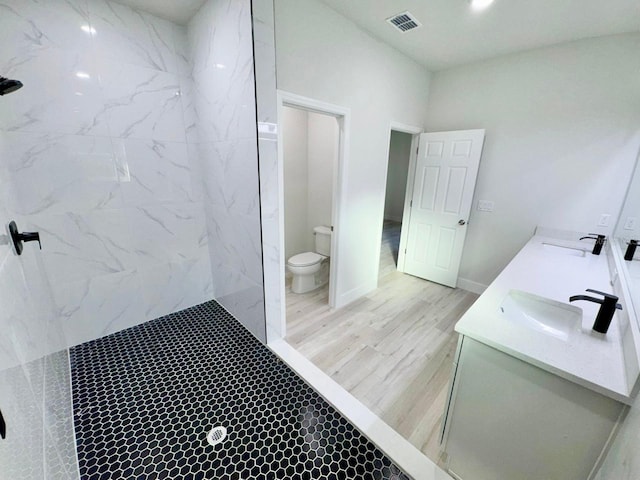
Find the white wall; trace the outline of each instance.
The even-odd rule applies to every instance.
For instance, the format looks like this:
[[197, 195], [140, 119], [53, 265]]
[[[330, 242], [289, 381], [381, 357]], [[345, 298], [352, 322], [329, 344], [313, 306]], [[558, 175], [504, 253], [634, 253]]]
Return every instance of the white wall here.
[[[495, 211], [491, 213], [472, 211], [459, 277], [486, 285], [490, 283], [532, 234], [536, 225], [579, 231], [611, 233], [621, 206], [640, 144], [640, 86], [638, 82], [640, 67], [640, 33], [590, 39], [498, 58], [493, 60], [436, 73], [432, 79], [428, 108], [427, 131], [486, 128], [486, 139], [474, 199], [474, 209], [478, 199], [495, 200]], [[598, 228], [596, 224], [602, 213], [613, 215], [609, 228]]]
[[392, 131], [390, 141], [385, 203], [384, 218], [398, 222], [402, 221], [411, 150], [411, 145], [413, 136], [404, 132]]
[[289, 259], [292, 255], [311, 250], [311, 237], [307, 228], [308, 196], [308, 115], [306, 111], [285, 107], [281, 125], [283, 130], [284, 166], [284, 198], [285, 258]]
[[339, 130], [337, 119], [331, 116], [310, 112], [308, 116], [308, 183], [307, 230], [311, 238], [313, 252], [315, 247], [313, 233], [313, 228], [317, 226], [330, 226], [332, 222], [334, 172], [338, 162], [339, 138]]
[[389, 130], [391, 121], [418, 126], [423, 126], [429, 86], [430, 76], [426, 69], [385, 44], [374, 39], [351, 22], [317, 0], [275, 0], [278, 89], [349, 108], [351, 112], [351, 133], [344, 199], [344, 215], [339, 226], [340, 258], [337, 274], [338, 305], [346, 303], [375, 288], [379, 263], [377, 258], [380, 245], [383, 216]]
[[285, 259], [299, 253], [315, 250], [313, 227], [321, 225], [331, 225], [332, 215], [334, 171], [338, 159], [339, 131], [336, 118], [330, 116], [288, 107], [284, 107], [281, 122], [283, 130], [285, 250]]

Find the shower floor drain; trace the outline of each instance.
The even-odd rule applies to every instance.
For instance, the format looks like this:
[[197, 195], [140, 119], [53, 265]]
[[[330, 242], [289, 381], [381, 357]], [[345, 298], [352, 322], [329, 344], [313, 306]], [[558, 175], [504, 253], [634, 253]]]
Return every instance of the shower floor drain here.
[[210, 445], [214, 446], [224, 441], [227, 435], [227, 429], [223, 426], [217, 426], [212, 429], [207, 435], [207, 441]]

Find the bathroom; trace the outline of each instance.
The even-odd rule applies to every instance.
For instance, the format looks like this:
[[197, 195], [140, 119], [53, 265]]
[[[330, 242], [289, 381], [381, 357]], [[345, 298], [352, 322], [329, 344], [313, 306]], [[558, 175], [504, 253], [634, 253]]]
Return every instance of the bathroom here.
[[[335, 309], [344, 312], [378, 286], [390, 128], [409, 133], [484, 128], [486, 137], [457, 289], [480, 295], [540, 226], [613, 235], [638, 150], [637, 5], [623, 0], [607, 6], [586, 2], [582, 16], [549, 2], [547, 14], [518, 5], [533, 26], [548, 25], [552, 31], [542, 44], [513, 43], [516, 52], [506, 49], [493, 18], [505, 2], [497, 1], [485, 12], [469, 14], [466, 0], [453, 7], [463, 32], [480, 28], [494, 48], [486, 57], [437, 48], [428, 67], [370, 32], [363, 18], [351, 21], [349, 7], [332, 0], [280, 0], [270, 1], [205, 1], [3, 0], [0, 4], [0, 75], [23, 82], [23, 88], [0, 97], [0, 209], [3, 225], [14, 219], [20, 232], [39, 232], [42, 251], [34, 241], [26, 242], [21, 256], [13, 254], [9, 233], [0, 233], [0, 405], [7, 438], [0, 440], [0, 478], [273, 478], [297, 478], [296, 467], [308, 460], [326, 461], [313, 478], [337, 466], [343, 478], [360, 478], [360, 468], [373, 473], [381, 461], [379, 478], [422, 478], [449, 478], [416, 448], [317, 372], [281, 339], [285, 334], [286, 262], [279, 140], [283, 102], [335, 115], [340, 131], [331, 256]], [[635, 478], [640, 468], [633, 446], [638, 433], [637, 408], [633, 407], [602, 468], [599, 479]], [[324, 418], [337, 461], [308, 447]], [[241, 458], [276, 445], [289, 461]], [[206, 438], [215, 425], [226, 425], [228, 438], [213, 446]], [[569, 16], [585, 28], [572, 37], [560, 35]], [[475, 209], [479, 199], [494, 202], [493, 212]], [[302, 392], [307, 404], [289, 403], [292, 391]], [[143, 407], [138, 413], [128, 410], [135, 394]], [[269, 427], [275, 430], [269, 439], [259, 437]], [[202, 321], [202, 331], [184, 327]], [[380, 20], [398, 13], [396, 4]]]
[[289, 297], [315, 291], [326, 285], [327, 304], [330, 275], [331, 229], [333, 214], [335, 173], [339, 156], [340, 135], [338, 121], [335, 117], [314, 112], [290, 107], [283, 107], [282, 125], [284, 174], [283, 185], [284, 190], [285, 246], [285, 258], [287, 258], [287, 276], [290, 287]]

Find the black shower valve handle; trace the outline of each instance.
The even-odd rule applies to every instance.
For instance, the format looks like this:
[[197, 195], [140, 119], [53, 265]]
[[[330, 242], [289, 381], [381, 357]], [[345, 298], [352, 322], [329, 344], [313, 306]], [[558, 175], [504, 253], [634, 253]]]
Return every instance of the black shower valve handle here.
[[17, 255], [21, 255], [24, 248], [23, 243], [37, 241], [41, 251], [42, 249], [42, 244], [41, 244], [39, 232], [25, 232], [19, 233], [17, 225], [15, 221], [11, 221], [8, 226], [8, 229]]

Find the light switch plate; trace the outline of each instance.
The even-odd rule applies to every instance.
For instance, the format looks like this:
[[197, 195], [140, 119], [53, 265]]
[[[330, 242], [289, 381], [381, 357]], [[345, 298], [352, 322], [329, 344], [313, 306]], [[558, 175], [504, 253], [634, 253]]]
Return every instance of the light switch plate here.
[[609, 214], [601, 214], [599, 221], [597, 225], [600, 227], [605, 227], [609, 226], [609, 223], [611, 215]]
[[636, 228], [637, 222], [637, 218], [635, 217], [628, 217], [626, 220], [623, 228], [626, 230], [635, 230]]
[[479, 200], [478, 202], [477, 211], [493, 212], [495, 206], [493, 201], [483, 200]]

